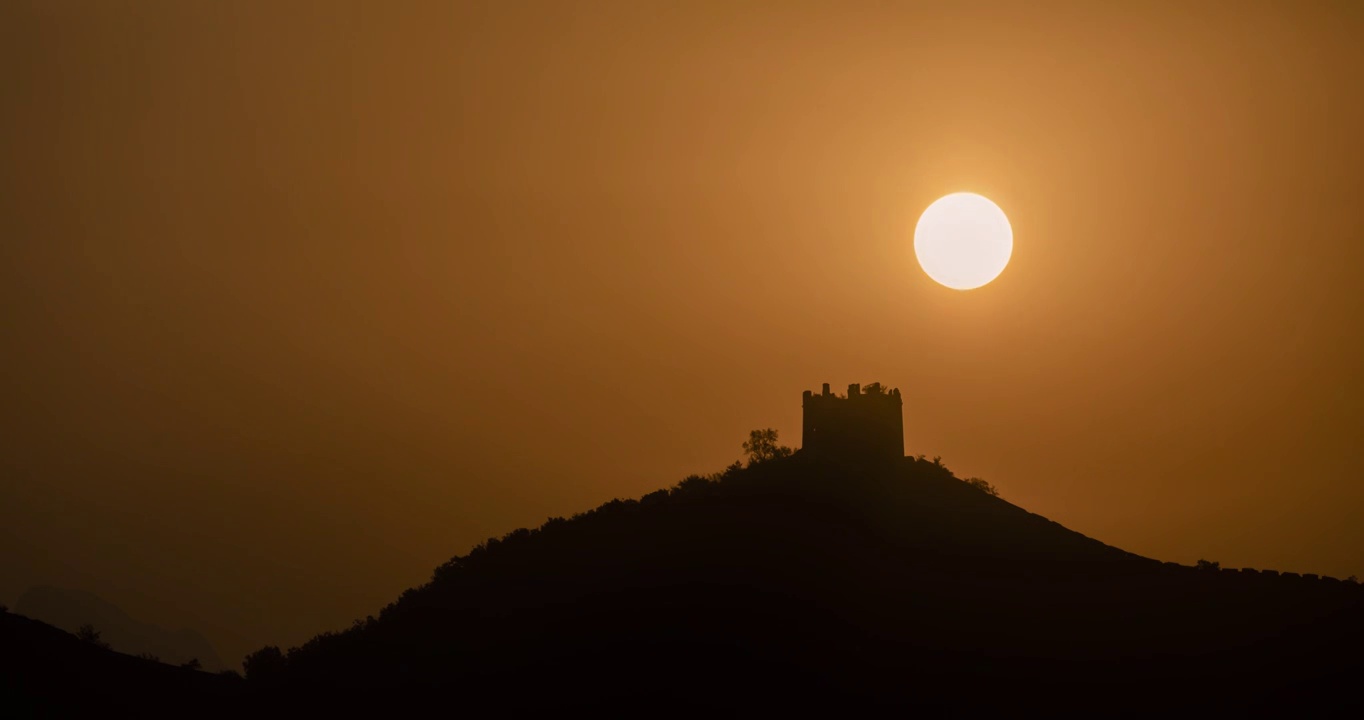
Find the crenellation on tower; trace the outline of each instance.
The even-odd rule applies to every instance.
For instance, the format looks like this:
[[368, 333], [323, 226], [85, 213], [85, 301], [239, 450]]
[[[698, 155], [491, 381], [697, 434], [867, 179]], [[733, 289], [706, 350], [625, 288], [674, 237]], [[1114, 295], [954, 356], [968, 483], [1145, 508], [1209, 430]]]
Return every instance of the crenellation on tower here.
[[847, 396], [831, 394], [829, 383], [824, 383], [821, 395], [805, 390], [803, 398], [802, 452], [814, 455], [849, 458], [900, 458], [904, 457], [902, 398], [898, 389], [886, 389], [878, 383], [873, 383], [864, 388], [858, 383], [849, 384]]

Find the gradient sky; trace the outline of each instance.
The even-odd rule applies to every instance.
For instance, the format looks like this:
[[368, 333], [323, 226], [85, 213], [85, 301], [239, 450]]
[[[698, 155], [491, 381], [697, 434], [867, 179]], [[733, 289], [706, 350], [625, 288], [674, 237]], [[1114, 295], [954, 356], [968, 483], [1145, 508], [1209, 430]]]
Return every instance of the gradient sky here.
[[[656, 489], [736, 460], [748, 429], [771, 426], [798, 445], [801, 391], [878, 380], [904, 392], [906, 448], [993, 482], [1010, 501], [1105, 542], [1163, 560], [1364, 576], [1364, 91], [1364, 5], [1347, 2], [992, 3], [600, 2], [79, 2], [8, 0], [0, 11], [0, 602], [37, 583], [90, 589], [142, 620], [203, 631], [228, 662], [266, 643], [288, 646], [376, 611], [443, 561], [490, 536]], [[988, 195], [1010, 215], [1016, 242], [1012, 263], [991, 286], [962, 294], [933, 284], [914, 264], [911, 232], [920, 211], [939, 196], [962, 189]]]

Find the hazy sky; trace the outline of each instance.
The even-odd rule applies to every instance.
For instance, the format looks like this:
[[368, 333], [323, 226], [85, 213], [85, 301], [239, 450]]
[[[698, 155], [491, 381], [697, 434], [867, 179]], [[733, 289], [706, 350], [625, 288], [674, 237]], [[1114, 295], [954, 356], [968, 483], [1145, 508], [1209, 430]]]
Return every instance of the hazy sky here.
[[[371, 613], [486, 537], [652, 490], [736, 460], [748, 429], [771, 426], [797, 445], [802, 390], [880, 380], [904, 393], [906, 448], [995, 483], [1007, 500], [1111, 544], [1158, 559], [1364, 576], [1364, 138], [1364, 9], [1352, 2], [989, 3], [599, 2], [75, 2], [8, 0], [0, 11], [0, 602], [38, 583], [90, 589], [144, 621], [201, 629], [228, 661], [267, 643], [288, 646]], [[962, 189], [989, 195], [1011, 217], [1016, 243], [1012, 262], [994, 284], [965, 294], [935, 285], [914, 264], [911, 233], [920, 211], [939, 196]]]

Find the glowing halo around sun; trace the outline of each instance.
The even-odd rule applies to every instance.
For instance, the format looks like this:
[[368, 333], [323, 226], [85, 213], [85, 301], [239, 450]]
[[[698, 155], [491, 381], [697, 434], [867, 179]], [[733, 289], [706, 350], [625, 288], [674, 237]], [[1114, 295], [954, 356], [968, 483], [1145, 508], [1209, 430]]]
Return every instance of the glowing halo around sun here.
[[947, 287], [959, 290], [970, 290], [986, 285], [999, 276], [1009, 262], [1013, 247], [1013, 233], [1009, 222], [1003, 211], [989, 199], [974, 193], [961, 192], [947, 195], [933, 202], [921, 215], [914, 232], [914, 250], [920, 266], [931, 279]]

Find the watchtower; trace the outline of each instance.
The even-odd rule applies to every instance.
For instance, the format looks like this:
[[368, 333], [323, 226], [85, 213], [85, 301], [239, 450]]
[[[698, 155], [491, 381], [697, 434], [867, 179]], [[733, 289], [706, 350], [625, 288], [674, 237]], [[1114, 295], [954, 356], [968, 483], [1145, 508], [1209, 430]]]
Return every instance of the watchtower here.
[[902, 400], [898, 389], [886, 390], [877, 382], [864, 389], [858, 384], [849, 385], [846, 397], [831, 393], [829, 384], [824, 382], [821, 394], [817, 395], [808, 390], [803, 393], [803, 425], [802, 452], [814, 455], [851, 458], [902, 458], [904, 454]]

